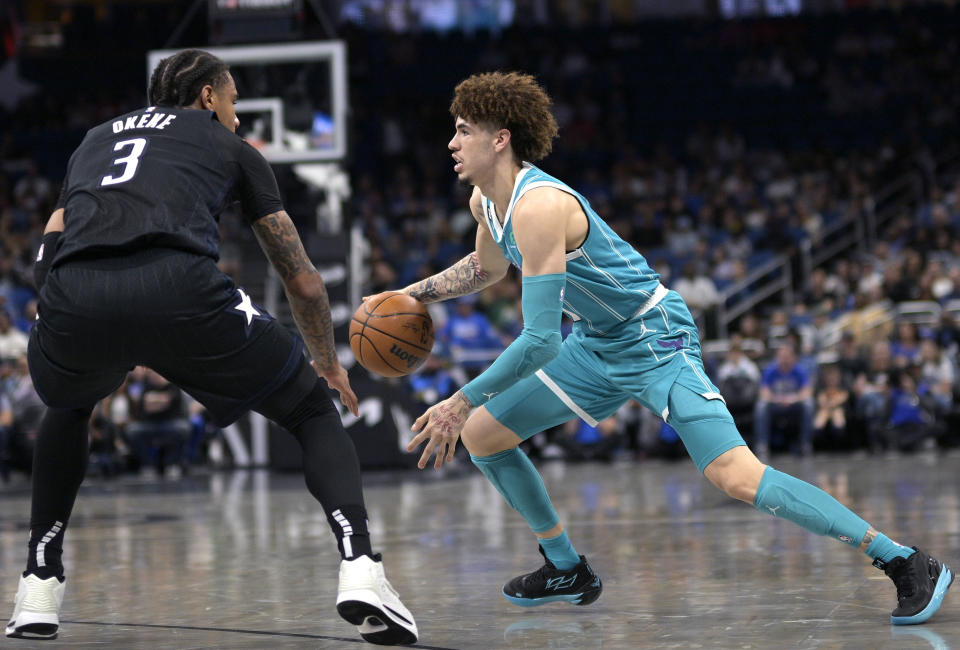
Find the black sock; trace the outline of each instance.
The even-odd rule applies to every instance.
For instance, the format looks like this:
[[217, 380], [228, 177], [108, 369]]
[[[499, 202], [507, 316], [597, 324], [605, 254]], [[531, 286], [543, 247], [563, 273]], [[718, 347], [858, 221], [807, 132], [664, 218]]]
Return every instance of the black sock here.
[[32, 470], [32, 501], [30, 525], [29, 553], [26, 572], [34, 574], [43, 579], [56, 576], [62, 580], [64, 574], [61, 557], [63, 536], [80, 486], [85, 475], [88, 459], [88, 423], [92, 409], [51, 409], [47, 410], [36, 436]]
[[367, 525], [367, 515], [365, 510], [359, 461], [352, 440], [344, 429], [338, 411], [333, 411], [307, 419], [292, 431], [302, 447], [305, 479], [308, 489], [323, 507], [343, 558], [350, 559], [363, 555], [373, 556]]

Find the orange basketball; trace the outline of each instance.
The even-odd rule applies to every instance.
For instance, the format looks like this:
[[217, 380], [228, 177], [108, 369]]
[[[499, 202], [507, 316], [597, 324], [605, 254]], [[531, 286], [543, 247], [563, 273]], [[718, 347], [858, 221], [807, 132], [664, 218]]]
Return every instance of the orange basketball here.
[[367, 300], [354, 313], [349, 330], [349, 339], [352, 350], [358, 362], [369, 371], [387, 377], [397, 377], [411, 374], [424, 363], [430, 354], [434, 343], [434, 334], [432, 320], [424, 304], [417, 299], [402, 293], [392, 293], [378, 302]]

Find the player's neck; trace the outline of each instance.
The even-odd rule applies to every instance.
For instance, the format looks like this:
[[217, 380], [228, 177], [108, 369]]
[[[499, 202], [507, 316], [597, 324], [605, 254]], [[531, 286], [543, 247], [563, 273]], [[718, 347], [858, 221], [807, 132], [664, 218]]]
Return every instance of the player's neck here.
[[497, 165], [488, 181], [477, 185], [483, 195], [494, 202], [498, 217], [502, 223], [505, 217], [513, 192], [517, 177], [523, 166], [510, 160]]

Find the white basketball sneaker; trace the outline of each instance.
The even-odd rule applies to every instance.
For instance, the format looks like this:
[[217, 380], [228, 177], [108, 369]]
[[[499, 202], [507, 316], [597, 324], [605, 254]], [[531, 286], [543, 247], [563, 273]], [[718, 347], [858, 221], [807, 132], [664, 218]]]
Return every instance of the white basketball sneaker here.
[[342, 618], [357, 626], [362, 638], [371, 643], [383, 645], [404, 645], [416, 643], [418, 636], [418, 630], [412, 614], [401, 602], [397, 593], [386, 578], [379, 553], [373, 558], [363, 555], [351, 560], [342, 560], [340, 567], [337, 609]]
[[63, 599], [65, 584], [54, 577], [43, 580], [32, 574], [25, 577], [21, 575], [15, 601], [15, 607], [11, 619], [5, 629], [6, 637], [30, 639], [54, 639], [58, 636], [59, 622], [59, 610]]

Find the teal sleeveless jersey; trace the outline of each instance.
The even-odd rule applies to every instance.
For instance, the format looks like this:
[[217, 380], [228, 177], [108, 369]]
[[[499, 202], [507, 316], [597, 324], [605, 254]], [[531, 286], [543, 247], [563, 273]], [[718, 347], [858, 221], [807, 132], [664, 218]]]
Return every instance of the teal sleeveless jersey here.
[[659, 275], [653, 271], [640, 253], [616, 234], [595, 212], [584, 197], [570, 187], [531, 164], [525, 163], [517, 177], [510, 203], [501, 225], [492, 201], [481, 195], [484, 216], [491, 233], [509, 261], [518, 268], [522, 268], [522, 257], [516, 245], [511, 218], [514, 206], [528, 190], [543, 187], [553, 187], [572, 195], [578, 200], [589, 222], [588, 236], [580, 247], [566, 254], [566, 281], [563, 297], [563, 310], [576, 322], [575, 327], [587, 328], [584, 334], [598, 336], [607, 335], [620, 324], [633, 318], [651, 298], [659, 285]]

